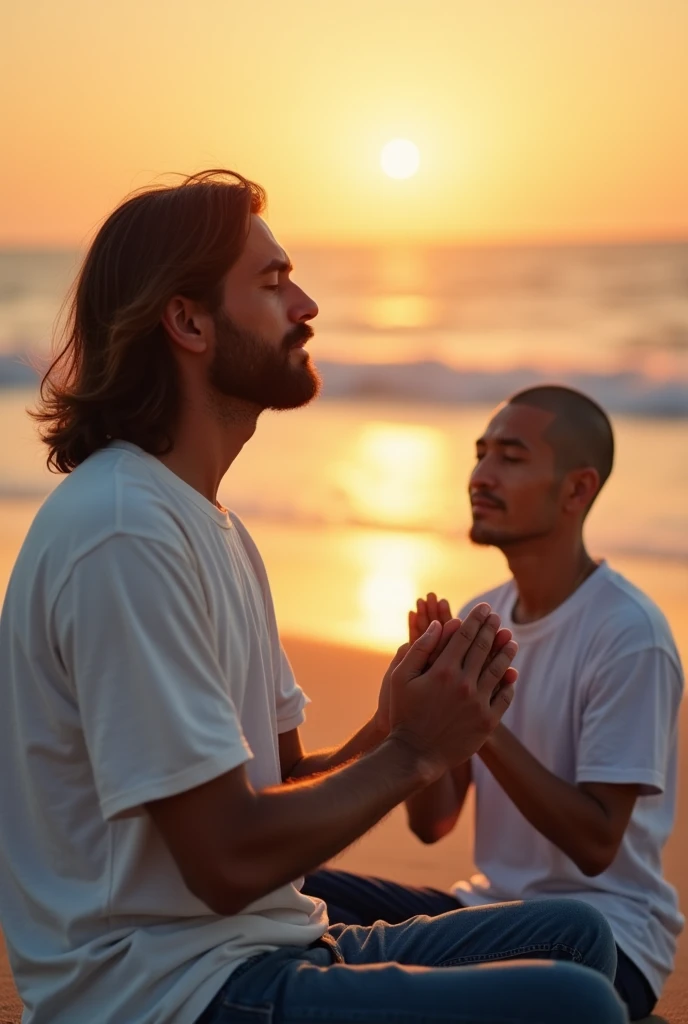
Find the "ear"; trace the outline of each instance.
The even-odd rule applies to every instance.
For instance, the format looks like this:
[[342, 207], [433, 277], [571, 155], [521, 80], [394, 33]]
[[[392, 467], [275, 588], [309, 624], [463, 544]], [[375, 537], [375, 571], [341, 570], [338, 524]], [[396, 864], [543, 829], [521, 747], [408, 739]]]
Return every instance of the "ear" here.
[[573, 514], [585, 513], [600, 489], [600, 477], [598, 471], [592, 467], [585, 467], [568, 473], [566, 477], [563, 492], [563, 510], [568, 513]]
[[171, 341], [187, 352], [195, 354], [203, 354], [208, 348], [210, 339], [209, 332], [209, 327], [212, 320], [209, 315], [197, 302], [181, 296], [175, 296], [166, 305], [161, 320], [164, 328]]

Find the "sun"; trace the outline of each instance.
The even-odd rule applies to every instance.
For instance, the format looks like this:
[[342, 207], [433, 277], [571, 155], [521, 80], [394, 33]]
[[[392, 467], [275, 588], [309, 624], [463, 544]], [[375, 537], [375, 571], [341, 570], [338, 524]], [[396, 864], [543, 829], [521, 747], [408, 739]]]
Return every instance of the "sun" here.
[[411, 141], [404, 139], [394, 139], [385, 144], [381, 151], [380, 160], [382, 169], [390, 178], [403, 179], [411, 177], [418, 171], [420, 161], [420, 154], [417, 146]]

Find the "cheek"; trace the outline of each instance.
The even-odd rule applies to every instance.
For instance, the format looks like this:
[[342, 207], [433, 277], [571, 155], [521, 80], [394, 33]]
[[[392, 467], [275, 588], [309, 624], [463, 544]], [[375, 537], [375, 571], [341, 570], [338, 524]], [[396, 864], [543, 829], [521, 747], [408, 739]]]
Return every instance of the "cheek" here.
[[260, 291], [247, 294], [234, 305], [234, 312], [229, 314], [235, 323], [239, 326], [272, 341], [281, 338], [287, 328], [288, 322], [282, 302], [276, 294], [268, 291]]
[[551, 491], [543, 486], [541, 482], [528, 479], [514, 479], [504, 482], [502, 492], [510, 513], [519, 519], [540, 520], [549, 517], [552, 504], [552, 498]]

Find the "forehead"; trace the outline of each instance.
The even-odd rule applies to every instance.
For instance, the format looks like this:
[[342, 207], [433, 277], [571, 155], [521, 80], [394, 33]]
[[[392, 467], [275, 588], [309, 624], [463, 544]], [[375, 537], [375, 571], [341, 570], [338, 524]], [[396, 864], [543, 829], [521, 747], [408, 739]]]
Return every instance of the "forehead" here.
[[554, 421], [555, 415], [548, 411], [525, 405], [505, 405], [499, 409], [490, 421], [483, 435], [484, 441], [497, 442], [507, 439], [518, 439], [533, 451], [551, 449], [551, 445], [546, 439], [547, 432]]
[[288, 257], [276, 240], [267, 224], [259, 215], [251, 214], [249, 229], [243, 252], [234, 267], [241, 272], [252, 274], [258, 273], [274, 260], [288, 261]]

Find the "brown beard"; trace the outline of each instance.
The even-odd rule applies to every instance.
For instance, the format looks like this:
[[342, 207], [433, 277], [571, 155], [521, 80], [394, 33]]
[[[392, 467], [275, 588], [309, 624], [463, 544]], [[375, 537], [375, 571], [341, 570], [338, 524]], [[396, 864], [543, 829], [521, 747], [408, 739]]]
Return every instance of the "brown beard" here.
[[215, 355], [207, 376], [211, 387], [225, 397], [239, 399], [263, 409], [285, 410], [299, 407], [311, 401], [320, 391], [321, 379], [308, 357], [296, 367], [290, 361], [290, 352], [298, 344], [313, 336], [313, 331], [307, 324], [299, 323], [284, 336], [280, 345], [275, 348], [258, 335], [236, 326], [227, 315], [221, 312], [215, 316], [216, 340]]

